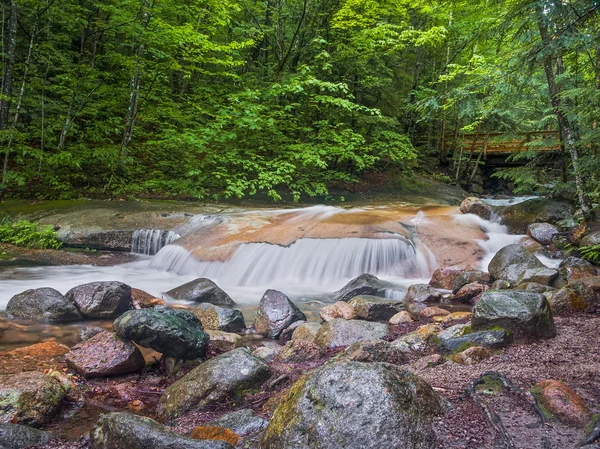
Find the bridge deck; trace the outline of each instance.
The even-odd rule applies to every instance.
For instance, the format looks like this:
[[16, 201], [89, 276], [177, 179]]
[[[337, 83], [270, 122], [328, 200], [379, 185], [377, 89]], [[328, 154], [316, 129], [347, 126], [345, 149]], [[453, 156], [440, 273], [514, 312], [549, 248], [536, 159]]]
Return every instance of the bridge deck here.
[[[498, 155], [526, 151], [534, 151], [539, 152], [544, 151], [551, 152], [560, 151], [561, 147], [560, 144], [558, 131], [540, 131], [514, 134], [495, 133], [477, 134], [464, 134], [457, 137], [456, 139], [454, 135], [445, 137], [447, 144], [453, 148], [465, 150], [471, 153], [478, 153], [483, 152], [484, 159], [490, 154]], [[521, 136], [523, 138], [507, 140], [502, 136]]]

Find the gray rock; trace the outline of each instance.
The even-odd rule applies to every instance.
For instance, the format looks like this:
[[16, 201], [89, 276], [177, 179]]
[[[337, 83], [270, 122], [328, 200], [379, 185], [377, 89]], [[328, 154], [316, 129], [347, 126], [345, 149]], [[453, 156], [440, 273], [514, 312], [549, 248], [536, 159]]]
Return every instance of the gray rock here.
[[[304, 324], [307, 324], [307, 321], [303, 320], [299, 320], [294, 322], [287, 327], [283, 330], [279, 337], [280, 342], [285, 343], [289, 342], [293, 337], [293, 335], [296, 329], [300, 327]], [[314, 323], [317, 324], [319, 323]]]
[[52, 435], [50, 432], [46, 432], [22, 425], [5, 423], [0, 423], [0, 448], [5, 449], [24, 449], [33, 446], [42, 446], [48, 443], [52, 439]]
[[399, 301], [381, 298], [375, 296], [361, 295], [353, 298], [347, 303], [355, 310], [357, 318], [369, 321], [389, 321], [390, 318], [401, 311], [405, 310], [405, 305], [404, 301]]
[[490, 291], [483, 294], [474, 309], [471, 322], [473, 330], [483, 330], [498, 326], [511, 331], [517, 336], [526, 336], [544, 338], [551, 338], [556, 336], [556, 329], [549, 303], [543, 295], [534, 292], [520, 291]]
[[441, 351], [448, 352], [454, 352], [460, 349], [464, 349], [468, 346], [481, 346], [494, 348], [503, 346], [511, 342], [510, 333], [503, 329], [495, 329], [493, 330], [489, 330], [477, 331], [466, 334], [445, 339], [441, 338], [441, 332], [438, 336], [441, 342], [439, 347]]
[[437, 334], [440, 341], [442, 341], [461, 336], [470, 330], [470, 324], [456, 324], [445, 329]]
[[555, 237], [560, 233], [557, 227], [549, 223], [533, 223], [528, 226], [527, 234], [540, 244], [545, 245], [550, 245]]
[[535, 283], [547, 285], [550, 285], [554, 279], [558, 276], [558, 270], [551, 268], [544, 267], [540, 268], [533, 268], [527, 269], [520, 274], [517, 280], [517, 284], [526, 283]]
[[534, 282], [525, 282], [521, 283], [514, 288], [516, 290], [521, 290], [530, 291], [538, 293], [544, 293], [555, 290], [554, 288], [548, 285], [538, 283]]
[[570, 256], [562, 261], [559, 266], [559, 274], [552, 284], [555, 287], [559, 288], [574, 280], [579, 280], [587, 278], [597, 276], [598, 271], [596, 267], [587, 261], [576, 257]]
[[105, 329], [98, 327], [86, 327], [88, 326], [81, 328], [79, 332], [78, 333], [78, 340], [81, 342], [86, 341], [90, 339], [96, 335], [102, 332], [106, 332], [106, 329]]
[[406, 363], [408, 359], [405, 352], [399, 349], [388, 342], [383, 340], [367, 340], [357, 342], [349, 346], [333, 359], [337, 362], [345, 361], [348, 362], [382, 362], [394, 364], [402, 364]]
[[490, 288], [492, 290], [502, 290], [511, 289], [514, 287], [514, 283], [505, 280], [499, 279], [500, 280], [495, 280], [492, 284]]
[[580, 243], [580, 246], [594, 246], [600, 244], [600, 231], [596, 231], [588, 234], [583, 237]]
[[480, 199], [476, 197], [468, 197], [460, 204], [460, 211], [464, 214], [474, 214], [486, 220], [490, 219], [492, 211], [491, 207], [485, 203]]
[[376, 363], [345, 362], [327, 364], [306, 375], [295, 384], [276, 410], [263, 436], [261, 449], [306, 449], [311, 447], [322, 449], [356, 448], [365, 449], [399, 448], [430, 449], [436, 447], [436, 436], [432, 425], [434, 417], [441, 413], [440, 401], [429, 385], [415, 375], [390, 364]]
[[217, 286], [214, 282], [209, 279], [203, 278], [199, 278], [168, 291], [164, 294], [168, 299], [175, 300], [183, 300], [225, 306], [234, 306], [236, 305], [229, 295]]
[[526, 233], [528, 224], [539, 222], [547, 222], [553, 224], [561, 220], [569, 218], [573, 215], [574, 209], [573, 205], [569, 203], [543, 198], [539, 198], [529, 200], [513, 205], [507, 207], [500, 213], [504, 224], [508, 226], [513, 233]]
[[66, 355], [65, 360], [68, 367], [86, 378], [102, 377], [126, 374], [139, 371], [145, 367], [145, 361], [143, 355], [135, 344], [127, 340], [122, 340], [115, 334], [108, 332], [101, 332], [92, 338], [73, 347], [70, 352]]
[[240, 330], [244, 330], [246, 327], [245, 321], [241, 311], [236, 309], [230, 309], [217, 306], [207, 303], [200, 303], [197, 308], [191, 309], [191, 312], [200, 319], [204, 328], [207, 329], [218, 330], [226, 332], [234, 332]]
[[200, 321], [191, 311], [179, 309], [173, 309], [163, 306], [159, 306], [152, 309], [131, 310], [120, 316], [113, 324], [113, 329], [121, 338], [132, 340], [141, 346], [151, 348], [168, 356], [178, 359], [192, 359], [201, 358], [205, 356], [209, 340], [209, 336], [205, 332]]
[[536, 257], [517, 244], [511, 244], [503, 248], [493, 257], [488, 266], [488, 270], [491, 276], [495, 279], [501, 279], [516, 283], [521, 275], [529, 269], [547, 268]]
[[75, 305], [82, 316], [92, 319], [115, 318], [122, 314], [130, 308], [131, 296], [131, 287], [121, 282], [113, 281], [104, 281], [102, 282], [93, 282], [77, 286], [68, 291], [65, 296]]
[[457, 293], [460, 289], [466, 285], [478, 282], [479, 284], [486, 285], [491, 283], [491, 277], [489, 273], [479, 270], [470, 270], [463, 272], [457, 276], [453, 284], [452, 291], [453, 293]]
[[321, 323], [309, 322], [304, 322], [299, 326], [295, 329], [292, 335], [292, 340], [302, 340], [307, 341], [314, 342], [317, 334], [321, 327]]
[[565, 313], [580, 312], [585, 310], [589, 307], [599, 302], [600, 299], [595, 291], [582, 281], [576, 280], [569, 283], [558, 290], [545, 292], [544, 295], [548, 300], [551, 306], [553, 313], [558, 314]]
[[223, 441], [215, 440], [195, 440], [188, 437], [171, 432], [157, 422], [149, 418], [140, 416], [125, 412], [113, 412], [102, 416], [90, 431], [90, 449], [234, 449], [231, 445]]
[[315, 343], [320, 346], [329, 348], [345, 346], [348, 346], [359, 341], [367, 340], [380, 339], [387, 335], [388, 331], [387, 324], [357, 320], [335, 319], [324, 324], [319, 330], [315, 339]]
[[276, 290], [267, 290], [261, 299], [259, 305], [255, 318], [254, 326], [257, 332], [262, 335], [274, 339], [278, 338], [283, 331], [293, 323], [297, 321], [306, 321], [306, 317], [294, 303], [290, 301], [286, 295]]
[[158, 412], [163, 418], [170, 419], [178, 417], [192, 409], [200, 409], [212, 404], [221, 402], [229, 398], [242, 398], [248, 390], [259, 386], [269, 377], [270, 373], [268, 366], [260, 359], [252, 355], [248, 348], [237, 348], [203, 363], [175, 382], [165, 390], [159, 401]]
[[73, 230], [68, 226], [61, 228], [58, 232], [59, 238], [65, 246], [99, 250], [116, 251], [128, 252], [131, 250], [132, 234], [132, 230]]
[[52, 322], [66, 322], [82, 320], [83, 318], [72, 303], [68, 299], [55, 289], [49, 288], [39, 288], [27, 290], [14, 296], [10, 299], [6, 307], [6, 313], [10, 318], [31, 319], [42, 320]]
[[251, 354], [261, 359], [267, 363], [273, 362], [280, 351], [282, 347], [276, 343], [267, 344], [271, 342], [266, 342], [264, 345], [257, 348]]
[[442, 293], [437, 290], [430, 285], [426, 284], [414, 284], [409, 286], [404, 299], [405, 302], [441, 302], [443, 297]]
[[266, 420], [256, 415], [254, 411], [250, 409], [242, 409], [224, 415], [217, 420], [209, 423], [206, 425], [218, 426], [229, 429], [237, 435], [244, 436], [254, 434], [263, 430], [267, 427], [269, 421]]
[[59, 411], [67, 393], [59, 381], [53, 377], [34, 371], [7, 375], [0, 375], [0, 423], [13, 423], [39, 427], [49, 422]]
[[347, 302], [356, 296], [365, 295], [385, 297], [386, 290], [395, 288], [392, 284], [382, 281], [375, 276], [370, 274], [362, 274], [352, 280], [338, 291], [334, 293], [334, 300]]

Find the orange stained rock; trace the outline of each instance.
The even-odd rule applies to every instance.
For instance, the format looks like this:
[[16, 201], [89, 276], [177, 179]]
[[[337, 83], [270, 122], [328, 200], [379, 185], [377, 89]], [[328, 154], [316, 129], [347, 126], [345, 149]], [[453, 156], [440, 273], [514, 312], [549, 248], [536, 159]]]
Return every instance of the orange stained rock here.
[[190, 435], [191, 439], [206, 440], [217, 440], [224, 441], [230, 444], [235, 447], [241, 441], [241, 437], [229, 429], [217, 426], [199, 426], [194, 428]]
[[565, 423], [577, 426], [585, 426], [591, 418], [591, 414], [589, 409], [583, 400], [568, 386], [562, 382], [557, 380], [544, 380], [537, 383], [534, 388], [539, 391], [539, 399], [546, 408], [561, 421]]
[[70, 351], [66, 345], [59, 344], [54, 341], [48, 341], [4, 352], [0, 352], [0, 374], [13, 374], [28, 371], [35, 371], [54, 370], [61, 361], [63, 356]]

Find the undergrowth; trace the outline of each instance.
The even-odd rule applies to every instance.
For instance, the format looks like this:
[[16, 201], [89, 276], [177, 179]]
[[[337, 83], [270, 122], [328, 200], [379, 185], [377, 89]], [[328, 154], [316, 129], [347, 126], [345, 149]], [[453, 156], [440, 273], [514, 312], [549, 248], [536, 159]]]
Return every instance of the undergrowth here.
[[61, 247], [62, 243], [58, 238], [57, 234], [52, 225], [42, 226], [36, 223], [20, 219], [16, 220], [9, 217], [0, 218], [0, 243], [7, 243], [19, 246], [40, 249], [46, 249], [50, 248], [57, 249]]

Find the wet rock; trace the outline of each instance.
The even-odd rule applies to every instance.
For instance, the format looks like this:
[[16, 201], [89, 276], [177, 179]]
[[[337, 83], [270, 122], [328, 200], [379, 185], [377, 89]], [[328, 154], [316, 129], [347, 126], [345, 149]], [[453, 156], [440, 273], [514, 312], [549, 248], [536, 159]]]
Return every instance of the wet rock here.
[[527, 282], [521, 283], [513, 288], [516, 290], [522, 290], [545, 294], [547, 292], [555, 291], [556, 289], [550, 286], [534, 282]]
[[570, 218], [574, 212], [574, 208], [572, 204], [545, 198], [538, 198], [529, 200], [513, 205], [507, 207], [500, 213], [504, 224], [508, 226], [513, 233], [525, 233], [529, 224], [539, 222], [545, 222], [553, 224], [564, 219]]
[[404, 299], [405, 302], [409, 301], [414, 302], [440, 302], [443, 296], [440, 292], [431, 286], [427, 284], [414, 284], [409, 286]]
[[139, 289], [131, 288], [131, 304], [132, 308], [139, 309], [148, 308], [152, 308], [158, 305], [167, 305], [162, 299], [158, 298], [151, 294]]
[[521, 273], [517, 279], [516, 283], [518, 284], [531, 282], [541, 284], [550, 285], [555, 278], [557, 277], [558, 273], [556, 269], [544, 267], [542, 268], [537, 268], [527, 269]]
[[261, 359], [267, 363], [273, 362], [278, 354], [282, 347], [275, 343], [270, 344], [266, 344], [255, 349], [251, 354]]
[[432, 318], [436, 316], [445, 316], [450, 314], [451, 313], [447, 310], [437, 307], [428, 307], [426, 308], [420, 312], [420, 316], [424, 318]]
[[168, 299], [189, 301], [201, 303], [209, 303], [214, 305], [227, 306], [231, 307], [236, 305], [229, 295], [217, 286], [214, 282], [209, 279], [203, 278], [199, 278], [168, 291], [164, 294]]
[[211, 425], [217, 425], [229, 429], [233, 432], [243, 437], [262, 431], [267, 427], [268, 421], [256, 415], [254, 411], [250, 409], [242, 409], [227, 414], [215, 421], [208, 424]]
[[255, 318], [254, 326], [257, 333], [270, 338], [278, 338], [283, 331], [285, 329], [293, 323], [297, 321], [306, 321], [306, 316], [298, 308], [286, 295], [276, 290], [267, 290], [261, 299], [259, 305]]
[[302, 340], [312, 342], [314, 342], [317, 334], [321, 327], [321, 324], [317, 323], [309, 322], [304, 322], [293, 331], [292, 340]]
[[389, 321], [390, 326], [391, 325], [396, 325], [415, 321], [412, 317], [410, 313], [407, 311], [401, 311], [393, 316]]
[[407, 362], [407, 357], [405, 353], [390, 343], [382, 340], [368, 340], [355, 343], [349, 346], [333, 359], [337, 362], [345, 361], [348, 362], [382, 362], [394, 364], [403, 364]]
[[219, 349], [223, 351], [229, 351], [238, 347], [242, 345], [242, 337], [236, 334], [215, 330], [210, 330], [204, 330], [208, 335], [210, 339], [210, 343]]
[[60, 240], [68, 247], [76, 247], [100, 250], [129, 252], [131, 249], [132, 235], [132, 231], [128, 230], [107, 230], [103, 231], [93, 230], [72, 230], [69, 225], [61, 228], [58, 232]]
[[478, 282], [473, 282], [463, 286], [453, 295], [449, 299], [449, 301], [455, 303], [470, 304], [474, 304], [480, 295], [490, 289], [489, 285], [481, 284]]
[[335, 319], [324, 324], [318, 332], [315, 341], [318, 346], [330, 348], [344, 346], [348, 346], [359, 341], [382, 338], [388, 334], [388, 327], [386, 324], [357, 320], [351, 320]]
[[528, 269], [546, 268], [537, 258], [518, 245], [512, 244], [501, 249], [493, 258], [489, 264], [488, 269], [491, 276], [495, 279], [501, 279], [516, 283], [521, 275]]
[[518, 291], [491, 291], [483, 294], [473, 311], [472, 326], [473, 330], [483, 330], [497, 326], [511, 331], [518, 336], [527, 336], [543, 338], [553, 338], [557, 333], [549, 303], [543, 295], [534, 292]]
[[131, 287], [123, 283], [114, 281], [108, 281], [104, 282], [93, 282], [77, 286], [68, 291], [65, 296], [74, 303], [81, 315], [86, 318], [93, 319], [114, 318], [119, 316], [130, 308], [131, 296]]
[[230, 309], [224, 308], [207, 303], [200, 303], [197, 308], [191, 309], [191, 312], [201, 321], [204, 328], [205, 329], [217, 330], [225, 332], [232, 332], [245, 329], [246, 326], [242, 312], [236, 309]]
[[417, 352], [417, 353], [425, 351], [431, 338], [443, 330], [443, 328], [438, 324], [428, 324], [419, 327], [414, 331], [395, 340], [391, 344], [395, 347], [406, 353]]
[[5, 449], [24, 449], [33, 446], [42, 446], [47, 444], [52, 438], [52, 433], [35, 429], [27, 426], [7, 423], [0, 423], [0, 448]]
[[321, 347], [311, 342], [300, 340], [292, 340], [282, 347], [278, 354], [275, 358], [275, 362], [290, 363], [303, 363], [318, 360], [321, 356]]
[[454, 321], [470, 320], [472, 316], [472, 312], [464, 312], [458, 311], [460, 312], [453, 312], [445, 316], [441, 316], [433, 317], [434, 321], [442, 323], [448, 323]]
[[158, 414], [164, 418], [172, 419], [180, 416], [187, 411], [193, 409], [201, 409], [209, 405], [221, 402], [228, 398], [238, 398], [243, 397], [246, 391], [259, 386], [269, 377], [270, 373], [268, 366], [260, 359], [252, 355], [248, 348], [238, 348], [202, 363], [165, 390], [159, 401], [158, 408]]
[[553, 312], [558, 314], [563, 313], [578, 312], [583, 311], [597, 302], [598, 302], [598, 296], [596, 292], [582, 281], [572, 281], [565, 286], [555, 291], [546, 292], [544, 295], [548, 300], [551, 306]]
[[52, 322], [66, 322], [83, 320], [82, 317], [76, 308], [68, 299], [55, 289], [49, 288], [39, 288], [27, 290], [14, 296], [10, 299], [6, 307], [6, 312], [9, 318], [29, 319], [42, 320]]
[[496, 329], [490, 330], [477, 331], [457, 336], [453, 336], [449, 338], [443, 338], [442, 333], [438, 334], [441, 343], [439, 349], [443, 352], [454, 352], [463, 348], [474, 346], [480, 346], [494, 348], [502, 347], [510, 343], [511, 339], [510, 333], [503, 329]]
[[202, 425], [194, 428], [190, 434], [190, 438], [198, 440], [208, 440], [223, 441], [235, 447], [242, 441], [241, 437], [230, 430], [219, 426], [214, 426]]
[[321, 319], [326, 322], [338, 318], [350, 320], [356, 318], [356, 312], [347, 302], [339, 301], [333, 304], [326, 306], [321, 309], [319, 314]]
[[452, 288], [452, 292], [456, 294], [460, 289], [469, 284], [476, 282], [482, 284], [487, 285], [491, 283], [491, 277], [489, 273], [479, 270], [471, 270], [462, 272], [455, 280]]
[[435, 270], [429, 283], [430, 287], [437, 288], [447, 290], [452, 290], [455, 282], [458, 277], [465, 271], [457, 267], [447, 267], [445, 268], [439, 268]]
[[29, 425], [35, 427], [39, 427], [50, 421], [58, 412], [66, 395], [66, 392], [60, 382], [53, 377], [34, 371], [10, 375], [0, 375], [0, 423], [9, 423]]
[[597, 276], [599, 271], [589, 262], [585, 260], [571, 256], [562, 261], [559, 267], [559, 274], [557, 278], [552, 285], [559, 288], [574, 280], [580, 280]]
[[334, 293], [334, 297], [335, 301], [342, 301], [347, 302], [356, 296], [365, 295], [383, 297], [385, 297], [385, 291], [392, 285], [370, 274], [362, 274], [352, 280], [338, 291]]
[[159, 306], [153, 309], [131, 310], [119, 317], [113, 324], [113, 329], [121, 338], [132, 340], [141, 346], [151, 348], [165, 355], [184, 360], [201, 358], [205, 356], [209, 340], [200, 321], [194, 314], [187, 310], [173, 309], [163, 306]]
[[99, 333], [106, 332], [106, 329], [98, 327], [86, 327], [88, 326], [81, 328], [79, 332], [78, 333], [78, 339], [81, 343], [88, 340], [99, 334]]
[[351, 299], [348, 303], [354, 310], [358, 319], [361, 319], [369, 321], [387, 321], [396, 314], [405, 309], [404, 302], [365, 295], [361, 295]]
[[588, 423], [591, 417], [591, 412], [585, 403], [572, 389], [562, 382], [557, 380], [544, 380], [536, 384], [533, 390], [542, 404], [555, 416], [561, 421], [567, 424], [583, 427]]
[[491, 207], [485, 203], [480, 199], [476, 197], [468, 197], [460, 204], [460, 211], [464, 214], [473, 214], [478, 216], [486, 220], [490, 219], [492, 211]]
[[120, 375], [139, 371], [144, 368], [145, 364], [144, 358], [137, 346], [130, 341], [121, 339], [115, 334], [108, 332], [102, 332], [88, 340], [73, 347], [70, 352], [66, 355], [65, 361], [68, 367], [86, 378], [102, 377]]
[[453, 361], [460, 364], [465, 365], [473, 365], [479, 362], [492, 356], [492, 352], [485, 347], [481, 346], [472, 346], [458, 353], [453, 356]]
[[559, 230], [553, 225], [549, 223], [533, 223], [528, 225], [527, 234], [539, 243], [546, 246], [550, 245], [555, 237], [559, 234]]
[[90, 431], [90, 449], [183, 449], [233, 449], [233, 446], [223, 441], [207, 440], [197, 440], [171, 432], [157, 422], [149, 418], [136, 415], [126, 412], [113, 412], [102, 416]]
[[279, 337], [279, 341], [282, 343], [286, 343], [291, 340], [296, 329], [303, 325], [307, 323], [306, 321], [302, 320], [298, 321], [295, 321], [282, 331]]
[[62, 356], [69, 352], [69, 348], [65, 345], [59, 344], [54, 341], [48, 341], [4, 352], [0, 352], [0, 374], [14, 374], [25, 371], [42, 371], [55, 368], [62, 360]]
[[346, 362], [329, 364], [317, 369], [299, 380], [278, 407], [263, 437], [261, 447], [265, 449], [305, 449], [309, 447], [324, 449], [354, 448], [369, 449], [394, 448], [430, 449], [436, 446], [436, 437], [432, 425], [434, 417], [441, 413], [441, 406], [438, 398], [429, 385], [413, 374], [389, 364]]
[[580, 242], [580, 246], [592, 246], [599, 245], [600, 243], [600, 231], [597, 231], [589, 233], [582, 238]]
[[442, 355], [437, 354], [433, 354], [433, 355], [422, 357], [415, 362], [414, 365], [415, 369], [419, 370], [423, 370], [429, 368], [435, 367], [445, 363], [446, 359], [441, 356]]

